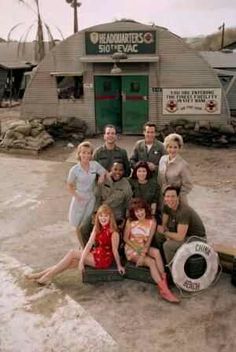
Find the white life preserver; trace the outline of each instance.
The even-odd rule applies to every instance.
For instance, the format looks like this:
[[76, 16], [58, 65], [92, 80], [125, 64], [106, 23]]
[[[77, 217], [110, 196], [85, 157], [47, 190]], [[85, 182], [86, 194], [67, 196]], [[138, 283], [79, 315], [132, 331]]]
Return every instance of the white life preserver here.
[[[184, 243], [177, 251], [173, 259], [172, 264], [171, 271], [174, 283], [179, 287], [188, 292], [199, 291], [207, 288], [214, 280], [216, 276], [218, 269], [219, 261], [218, 254], [207, 243], [199, 241], [196, 241], [188, 243]], [[186, 261], [194, 254], [202, 255], [206, 261], [206, 269], [203, 275], [197, 279], [193, 279], [188, 277], [184, 269]]]

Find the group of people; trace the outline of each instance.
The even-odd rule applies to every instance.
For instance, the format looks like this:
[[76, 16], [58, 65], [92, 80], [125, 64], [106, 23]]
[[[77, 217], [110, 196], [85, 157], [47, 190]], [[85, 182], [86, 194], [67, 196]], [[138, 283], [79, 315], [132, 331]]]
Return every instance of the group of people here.
[[179, 152], [183, 146], [183, 139], [179, 134], [173, 133], [167, 136], [163, 143], [156, 139], [156, 125], [148, 121], [144, 126], [144, 139], [137, 141], [129, 159], [126, 150], [121, 148], [117, 144], [116, 128], [112, 125], [106, 125], [104, 131], [104, 144], [94, 151], [91, 143], [87, 141], [82, 142], [77, 149], [77, 155], [78, 163], [69, 170], [67, 186], [72, 198], [69, 211], [69, 221], [75, 228], [82, 250], [70, 250], [63, 259], [53, 266], [38, 273], [30, 274], [28, 277], [44, 285], [56, 275], [67, 269], [79, 267], [81, 273], [86, 265], [98, 268], [109, 268], [114, 262], [120, 274], [124, 274], [123, 258], [119, 255], [121, 243], [124, 247], [125, 259], [134, 263], [138, 266], [145, 266], [149, 268], [152, 277], [158, 287], [161, 297], [170, 302], [178, 303], [179, 300], [168, 287], [167, 275], [165, 269], [165, 264], [171, 261], [177, 249], [192, 235], [206, 237], [205, 229], [201, 219], [194, 209], [189, 206], [187, 196], [192, 188], [191, 176], [187, 162], [181, 157]]

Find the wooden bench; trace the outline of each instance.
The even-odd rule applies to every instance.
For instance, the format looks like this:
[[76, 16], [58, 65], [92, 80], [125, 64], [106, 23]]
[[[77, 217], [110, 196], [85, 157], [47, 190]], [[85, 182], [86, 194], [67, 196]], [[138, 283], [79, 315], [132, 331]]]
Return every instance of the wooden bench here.
[[85, 283], [107, 282], [116, 281], [121, 281], [125, 278], [118, 271], [115, 265], [113, 265], [113, 266], [107, 269], [99, 269], [87, 266], [85, 266], [85, 269], [82, 275], [82, 282]]
[[86, 266], [82, 276], [83, 283], [109, 282], [116, 281], [121, 281], [126, 278], [127, 279], [135, 280], [147, 283], [156, 284], [153, 280], [147, 267], [136, 267], [135, 263], [126, 262], [125, 267], [125, 275], [122, 276], [117, 270], [116, 266], [114, 264], [111, 268], [105, 269], [99, 269]]
[[128, 279], [135, 280], [147, 283], [155, 284], [155, 283], [150, 274], [150, 272], [149, 268], [145, 267], [135, 267], [137, 266], [133, 263], [128, 261], [125, 266], [125, 273], [124, 277]]
[[223, 271], [231, 273], [233, 272], [233, 266], [236, 256], [236, 246], [232, 247], [220, 244], [214, 244], [213, 246], [214, 250], [218, 253], [221, 265], [222, 265]]
[[236, 285], [236, 257], [234, 257], [233, 264], [232, 274], [231, 278], [231, 282], [235, 287]]

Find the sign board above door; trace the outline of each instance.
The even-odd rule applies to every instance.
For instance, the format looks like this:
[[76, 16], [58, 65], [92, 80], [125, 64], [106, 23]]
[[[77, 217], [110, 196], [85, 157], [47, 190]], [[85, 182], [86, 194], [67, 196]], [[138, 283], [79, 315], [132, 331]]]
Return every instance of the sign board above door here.
[[156, 50], [156, 31], [129, 31], [125, 32], [85, 32], [86, 55], [111, 55], [117, 52], [129, 54], [155, 54]]

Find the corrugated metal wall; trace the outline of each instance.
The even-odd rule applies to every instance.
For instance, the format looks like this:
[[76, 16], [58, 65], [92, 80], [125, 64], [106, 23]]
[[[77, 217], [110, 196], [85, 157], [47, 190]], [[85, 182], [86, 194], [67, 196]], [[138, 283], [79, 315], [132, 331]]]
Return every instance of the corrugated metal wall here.
[[36, 73], [29, 84], [25, 93], [22, 106], [22, 117], [28, 119], [35, 118], [56, 117], [60, 118], [75, 117], [80, 117], [86, 121], [92, 133], [95, 129], [95, 110], [93, 105], [94, 97], [94, 93], [93, 88], [84, 87], [84, 94], [81, 99], [71, 100], [59, 100], [57, 96], [56, 77], [50, 74], [53, 72], [83, 72], [84, 83], [93, 84], [93, 64], [82, 64], [79, 60], [80, 57], [85, 55], [84, 40], [84, 33], [80, 32], [68, 38], [61, 43], [50, 52], [39, 65]]
[[227, 98], [229, 102], [230, 108], [231, 110], [235, 110], [236, 112], [236, 76], [233, 77], [232, 85], [230, 85], [229, 89], [227, 91]]

